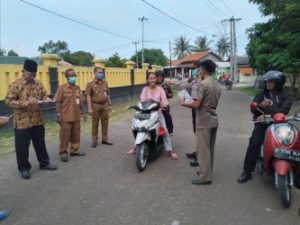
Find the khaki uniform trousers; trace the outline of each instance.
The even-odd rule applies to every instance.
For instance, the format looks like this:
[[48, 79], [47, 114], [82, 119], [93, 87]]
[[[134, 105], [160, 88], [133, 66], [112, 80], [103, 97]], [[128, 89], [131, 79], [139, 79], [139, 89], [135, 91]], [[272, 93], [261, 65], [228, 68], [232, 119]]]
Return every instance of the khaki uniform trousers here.
[[101, 125], [102, 137], [102, 141], [108, 141], [108, 133], [109, 115], [108, 108], [107, 104], [103, 104], [92, 103], [92, 111], [93, 109], [92, 118], [92, 139], [94, 143], [97, 143], [98, 139], [98, 133], [99, 121], [101, 118]]
[[77, 152], [80, 146], [80, 121], [76, 121], [72, 122], [61, 121], [60, 130], [60, 144], [59, 155], [63, 155], [68, 154], [68, 148], [70, 144], [70, 153], [73, 153]]
[[199, 169], [200, 167], [198, 174], [200, 179], [207, 181], [211, 181], [212, 179], [212, 174], [214, 159], [214, 151], [217, 133], [217, 127], [215, 128], [206, 128], [196, 129], [197, 147], [197, 156], [199, 164]]

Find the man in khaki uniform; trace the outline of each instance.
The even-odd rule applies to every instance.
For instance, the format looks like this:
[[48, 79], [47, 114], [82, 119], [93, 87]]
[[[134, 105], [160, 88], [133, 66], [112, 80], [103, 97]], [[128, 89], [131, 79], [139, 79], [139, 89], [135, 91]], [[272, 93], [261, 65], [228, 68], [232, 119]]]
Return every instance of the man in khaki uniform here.
[[109, 93], [109, 88], [107, 83], [104, 79], [104, 72], [102, 68], [96, 67], [94, 70], [95, 77], [93, 81], [92, 81], [87, 84], [86, 91], [88, 107], [88, 111], [92, 116], [92, 148], [96, 148], [98, 143], [98, 131], [99, 121], [101, 117], [102, 137], [102, 144], [111, 145], [114, 144], [108, 141], [108, 134], [109, 112], [111, 109], [111, 101]]
[[83, 106], [82, 108], [83, 100], [83, 96], [79, 86], [76, 85], [76, 74], [73, 69], [69, 69], [65, 71], [65, 76], [67, 80], [67, 83], [62, 85], [59, 87], [55, 96], [56, 102], [57, 119], [60, 124], [60, 144], [59, 153], [60, 157], [63, 162], [68, 162], [69, 159], [68, 154], [68, 148], [70, 143], [70, 156], [83, 156], [86, 154], [78, 151], [80, 146], [80, 114], [83, 113]]
[[196, 109], [196, 127], [197, 149], [197, 156], [200, 166], [199, 164], [198, 178], [191, 181], [193, 184], [198, 185], [211, 184], [212, 180], [212, 173], [214, 158], [214, 150], [217, 132], [218, 124], [218, 118], [216, 110], [219, 100], [221, 93], [221, 88], [217, 82], [212, 79], [211, 75], [215, 72], [216, 64], [211, 60], [205, 60], [199, 63], [200, 69], [200, 74], [202, 81], [198, 83], [197, 87], [192, 93], [192, 98], [195, 99], [188, 103], [184, 103], [184, 99], [181, 99], [181, 104], [187, 107]]
[[28, 159], [29, 157], [29, 150], [30, 142], [32, 141], [40, 166], [40, 169], [49, 170], [56, 170], [57, 167], [49, 163], [49, 158], [45, 143], [45, 130], [44, 126], [45, 122], [42, 111], [38, 103], [53, 101], [47, 97], [45, 88], [41, 82], [35, 79], [37, 70], [37, 64], [35, 61], [27, 59], [24, 64], [22, 74], [23, 72], [23, 77], [10, 84], [5, 101], [7, 105], [13, 109], [13, 113], [14, 121], [13, 120], [15, 135], [15, 144], [18, 169], [23, 179], [29, 179], [31, 176], [30, 171], [31, 165]]

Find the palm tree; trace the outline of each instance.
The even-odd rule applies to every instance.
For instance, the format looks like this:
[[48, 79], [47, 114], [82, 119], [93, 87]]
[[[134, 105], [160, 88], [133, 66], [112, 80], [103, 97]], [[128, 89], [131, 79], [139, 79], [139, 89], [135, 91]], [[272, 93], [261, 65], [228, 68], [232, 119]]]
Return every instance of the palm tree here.
[[230, 47], [230, 43], [227, 37], [223, 36], [221, 36], [217, 43], [216, 48], [217, 46], [217, 52], [219, 56], [223, 59], [224, 59], [224, 57], [229, 55]]
[[187, 38], [183, 36], [181, 36], [175, 39], [175, 47], [173, 49], [173, 54], [175, 57], [176, 55], [178, 59], [181, 59], [187, 55], [191, 53], [191, 45], [189, 44], [189, 40], [185, 39]]
[[192, 51], [194, 52], [198, 52], [210, 50], [210, 49], [209, 45], [213, 42], [210, 40], [208, 40], [206, 36], [200, 36], [196, 37], [196, 39], [194, 43], [196, 45], [192, 46]]

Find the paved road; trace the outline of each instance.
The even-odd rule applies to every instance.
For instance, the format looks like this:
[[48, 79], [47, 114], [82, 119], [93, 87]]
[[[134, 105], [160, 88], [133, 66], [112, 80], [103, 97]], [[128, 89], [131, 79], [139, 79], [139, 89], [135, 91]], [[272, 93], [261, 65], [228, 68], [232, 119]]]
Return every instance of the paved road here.
[[130, 117], [125, 118], [111, 125], [111, 140], [116, 144], [112, 147], [101, 146], [94, 150], [90, 149], [88, 134], [83, 134], [82, 141], [82, 147], [88, 154], [83, 158], [74, 158], [68, 163], [60, 163], [56, 154], [57, 148], [57, 140], [47, 144], [53, 161], [59, 165], [59, 170], [55, 172], [49, 172], [39, 171], [33, 152], [31, 156], [34, 167], [32, 171], [33, 178], [27, 181], [19, 178], [15, 168], [15, 161], [14, 154], [0, 160], [1, 178], [0, 207], [11, 211], [11, 216], [0, 224], [29, 225], [48, 225], [52, 224], [65, 225], [107, 225], [128, 224], [132, 225], [157, 224], [173, 225], [177, 224], [196, 225], [233, 225], [238, 224], [249, 225], [258, 224], [275, 225], [300, 224], [300, 218], [298, 214], [300, 203], [300, 191], [293, 189], [293, 206], [289, 209], [283, 209], [273, 185], [263, 180], [259, 174], [255, 174], [254, 179], [248, 183], [243, 185], [237, 184], [236, 179], [240, 173], [248, 139], [252, 127], [248, 110], [249, 97], [237, 91], [230, 91], [224, 90], [219, 107], [220, 127], [217, 140], [214, 178], [212, 186], [191, 186], [191, 180], [195, 174], [196, 170], [188, 166], [188, 161], [185, 157], [185, 152], [193, 150], [195, 145], [190, 116], [190, 110], [182, 108], [176, 103], [171, 107], [176, 129], [174, 145], [180, 156], [179, 161], [174, 161], [163, 155], [148, 166], [143, 173], [138, 172], [134, 163], [134, 158], [124, 154], [132, 146], [132, 138], [130, 130]]

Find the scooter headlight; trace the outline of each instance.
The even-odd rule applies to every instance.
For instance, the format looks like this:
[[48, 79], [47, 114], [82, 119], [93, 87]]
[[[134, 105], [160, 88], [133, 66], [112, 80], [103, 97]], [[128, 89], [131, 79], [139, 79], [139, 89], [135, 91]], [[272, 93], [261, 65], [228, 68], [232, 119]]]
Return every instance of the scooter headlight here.
[[294, 129], [293, 131], [292, 127], [285, 125], [275, 126], [275, 133], [276, 137], [281, 144], [285, 146], [287, 146], [291, 144], [293, 140], [294, 136]]

